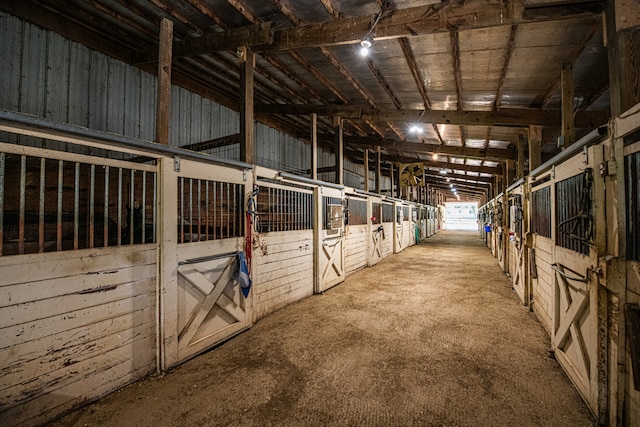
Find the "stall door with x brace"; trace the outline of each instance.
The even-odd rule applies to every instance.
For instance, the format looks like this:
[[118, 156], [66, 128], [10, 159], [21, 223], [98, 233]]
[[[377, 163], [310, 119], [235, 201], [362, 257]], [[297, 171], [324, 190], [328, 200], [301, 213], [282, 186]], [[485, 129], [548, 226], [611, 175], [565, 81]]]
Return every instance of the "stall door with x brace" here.
[[345, 261], [343, 232], [344, 224], [344, 215], [342, 203], [344, 198], [343, 189], [320, 187], [316, 189], [316, 225], [315, 229], [316, 235], [316, 278], [315, 293], [321, 293], [345, 280]]

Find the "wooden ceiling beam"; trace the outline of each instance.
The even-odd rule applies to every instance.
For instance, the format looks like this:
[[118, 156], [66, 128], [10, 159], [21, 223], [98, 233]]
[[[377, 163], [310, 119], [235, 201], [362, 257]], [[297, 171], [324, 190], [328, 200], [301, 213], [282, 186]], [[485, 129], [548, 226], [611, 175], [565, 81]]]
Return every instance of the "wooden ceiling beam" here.
[[[370, 32], [372, 19], [371, 15], [338, 19], [319, 24], [312, 24], [276, 31], [273, 43], [255, 49], [264, 50], [285, 50], [346, 44], [357, 44], [368, 34], [375, 40], [394, 39], [434, 33], [475, 29], [534, 22], [541, 22], [580, 18], [593, 18], [601, 13], [601, 6], [593, 3], [587, 7], [557, 8], [551, 13], [541, 13], [543, 8], [522, 13], [513, 13], [511, 2], [497, 2], [489, 4], [485, 1], [470, 1], [457, 0], [453, 1], [395, 10], [387, 10], [381, 16], [374, 29]], [[270, 0], [275, 4], [284, 12], [285, 4], [280, 0]]]
[[[494, 111], [418, 110], [414, 109], [388, 110], [384, 109], [370, 110], [356, 105], [325, 105], [321, 106], [292, 104], [259, 104], [255, 106], [257, 112], [268, 114], [296, 114], [307, 115], [313, 113], [320, 115], [341, 115], [342, 117], [377, 122], [427, 123], [432, 124], [469, 125], [488, 126], [508, 126], [527, 127], [531, 125], [552, 126], [559, 126], [561, 122], [561, 114], [559, 110], [524, 109], [520, 108], [505, 108]], [[608, 122], [610, 114], [606, 111], [591, 111], [581, 110], [576, 113], [576, 127], [594, 128]]]
[[[174, 58], [186, 57], [190, 57], [222, 51], [231, 50], [235, 50], [239, 47], [251, 47], [270, 43], [273, 39], [274, 35], [273, 23], [269, 22], [230, 30], [222, 32], [210, 33], [205, 34], [199, 37], [186, 39], [181, 41], [174, 42], [173, 54]], [[132, 56], [131, 63], [135, 64], [139, 64], [157, 61], [157, 47], [136, 51]]]
[[[416, 60], [408, 38], [402, 36], [398, 41], [408, 66], [411, 72], [419, 92], [422, 98], [426, 110], [431, 109], [431, 101], [428, 95], [424, 81]], [[441, 144], [444, 143], [442, 136], [439, 129], [436, 124], [432, 124], [433, 129]]]
[[462, 174], [447, 174], [445, 175], [437, 173], [425, 171], [425, 175], [430, 177], [439, 178], [445, 181], [450, 182], [469, 182], [469, 181], [481, 183], [490, 184], [494, 182], [493, 178], [466, 175]]
[[513, 47], [515, 43], [515, 38], [518, 26], [513, 24], [511, 27], [510, 35], [508, 43], [502, 70], [501, 69], [500, 79], [493, 106], [493, 110], [496, 111], [500, 108], [501, 101], [504, 89], [504, 84], [509, 65], [512, 55], [513, 51]]
[[[589, 30], [578, 46], [566, 60], [573, 66], [578, 58], [583, 52], [598, 30], [602, 28], [602, 21], [596, 19], [592, 24]], [[549, 109], [549, 105], [553, 97], [560, 87], [561, 82], [560, 72], [551, 89], [547, 93], [542, 102], [542, 109]], [[560, 70], [561, 66], [557, 68]]]
[[323, 5], [329, 14], [333, 16], [335, 18], [340, 18], [341, 14], [338, 10], [333, 1], [334, 0], [320, 0]]
[[379, 83], [383, 88], [398, 110], [402, 108], [402, 104], [400, 100], [391, 87], [389, 83], [384, 76], [380, 70], [375, 64], [371, 58], [367, 58], [366, 62], [369, 68]]
[[[407, 142], [403, 142], [382, 138], [358, 137], [345, 137], [345, 144], [359, 147], [372, 148], [378, 145], [384, 149], [391, 148], [401, 152], [422, 153], [436, 153], [460, 157], [467, 157], [479, 159], [496, 160], [500, 160], [515, 159], [516, 154], [516, 150], [512, 148], [504, 149], [490, 148], [484, 149], [470, 148], [455, 146]], [[322, 137], [326, 139], [327, 135]]]

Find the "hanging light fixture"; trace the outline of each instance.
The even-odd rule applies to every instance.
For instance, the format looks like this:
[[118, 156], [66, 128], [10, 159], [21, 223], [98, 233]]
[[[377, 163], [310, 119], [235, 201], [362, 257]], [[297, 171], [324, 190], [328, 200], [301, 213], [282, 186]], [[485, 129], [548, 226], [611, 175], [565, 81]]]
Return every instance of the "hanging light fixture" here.
[[424, 130], [421, 125], [412, 125], [409, 130], [412, 133], [418, 134], [422, 134]]
[[360, 46], [361, 46], [360, 51], [361, 56], [365, 57], [369, 55], [370, 49], [372, 45], [372, 40], [371, 38], [367, 36], [361, 41]]

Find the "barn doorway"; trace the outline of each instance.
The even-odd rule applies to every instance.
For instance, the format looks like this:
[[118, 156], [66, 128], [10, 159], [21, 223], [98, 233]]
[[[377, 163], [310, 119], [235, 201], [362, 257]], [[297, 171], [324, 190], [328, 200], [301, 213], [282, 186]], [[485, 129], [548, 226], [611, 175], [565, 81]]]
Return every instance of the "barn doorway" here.
[[478, 228], [477, 218], [478, 204], [474, 202], [445, 202], [445, 228], [449, 230], [477, 230]]

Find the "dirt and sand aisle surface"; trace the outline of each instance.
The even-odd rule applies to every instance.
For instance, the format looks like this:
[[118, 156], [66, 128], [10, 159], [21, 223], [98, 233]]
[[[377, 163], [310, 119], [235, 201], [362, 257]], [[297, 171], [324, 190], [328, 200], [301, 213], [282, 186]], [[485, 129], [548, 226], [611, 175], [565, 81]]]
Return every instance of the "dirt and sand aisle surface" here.
[[444, 231], [413, 247], [349, 276], [343, 284], [287, 307], [257, 322], [250, 330], [162, 376], [151, 377], [131, 385], [54, 423], [54, 425], [97, 426], [209, 426], [291, 426], [520, 425], [541, 425], [556, 426], [595, 425], [595, 421], [557, 362], [547, 356], [551, 341], [533, 314], [521, 305], [488, 249], [475, 232]]

